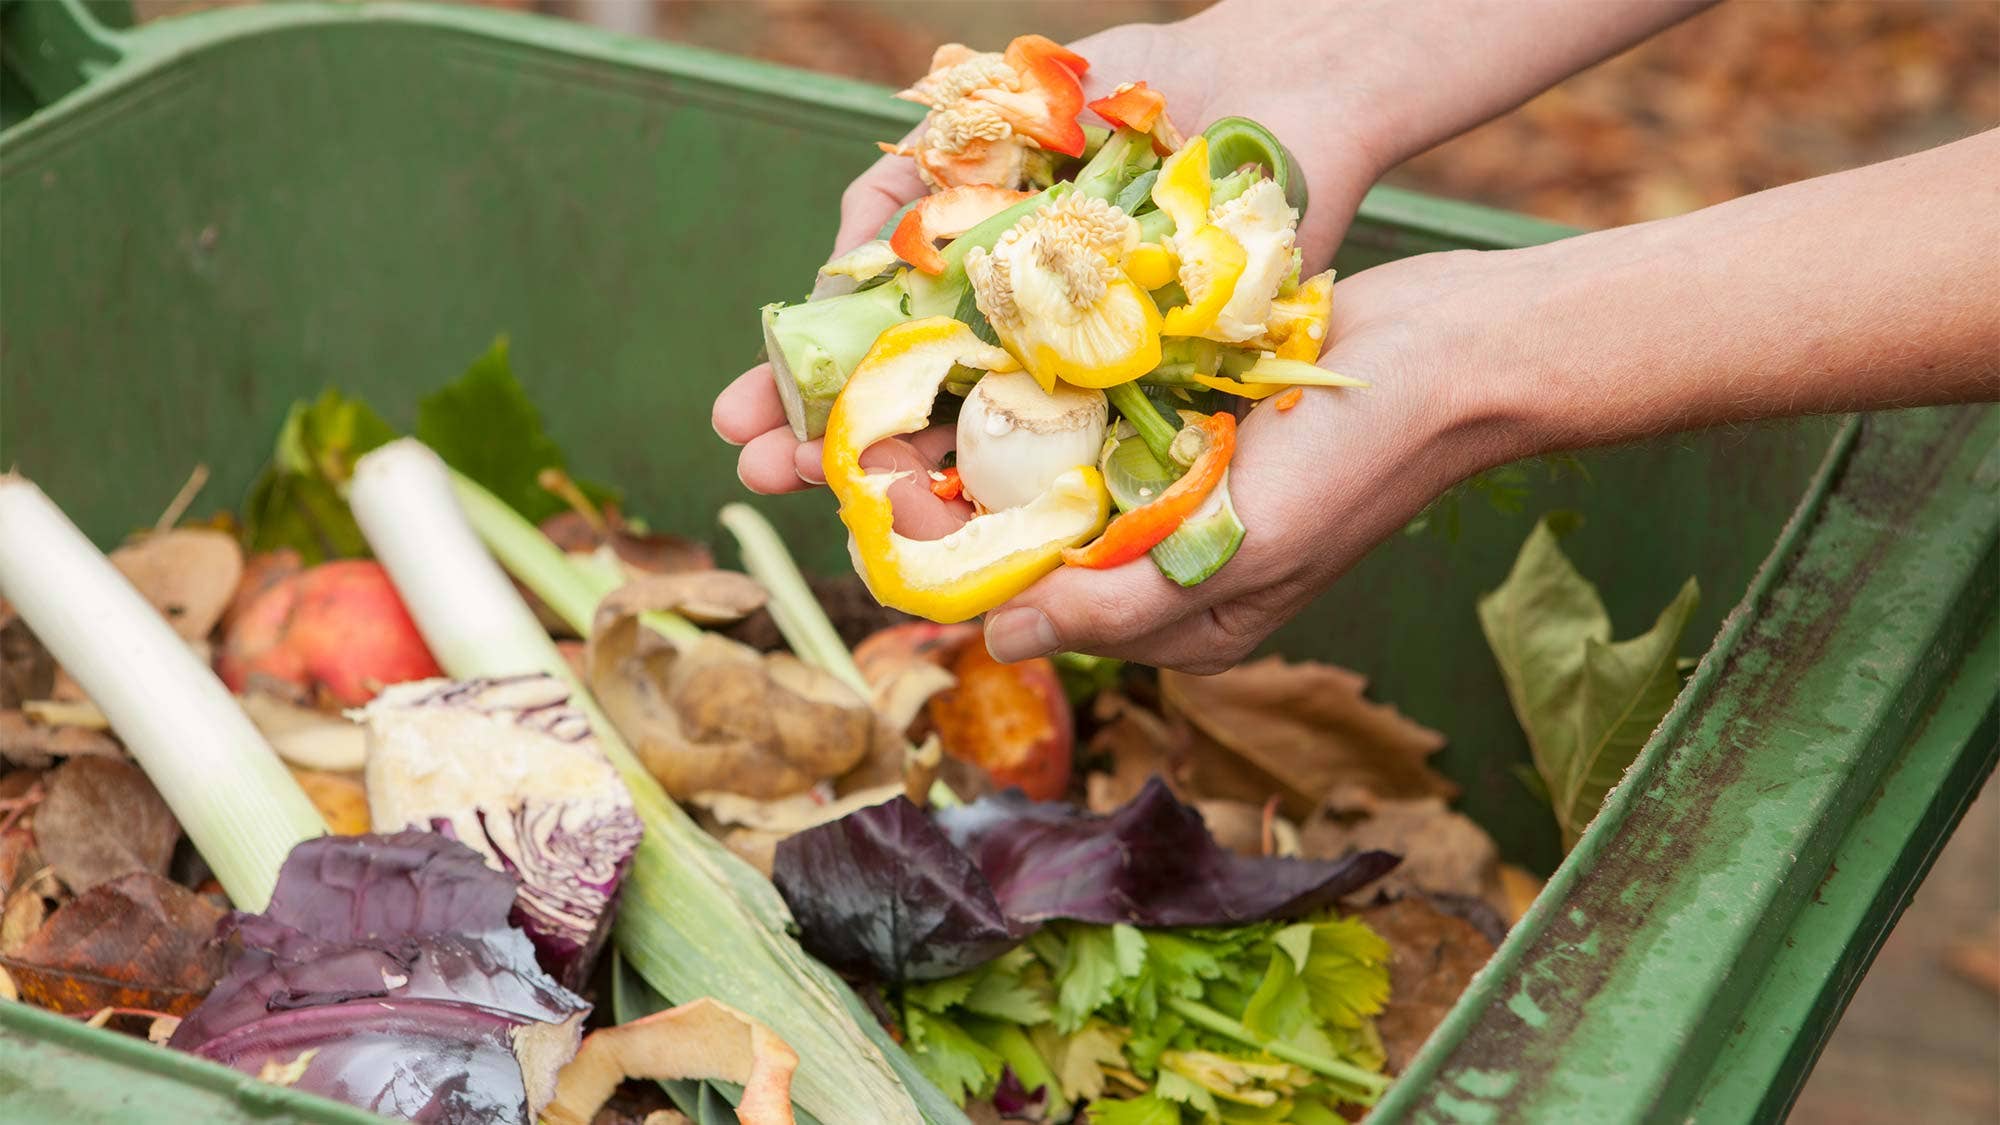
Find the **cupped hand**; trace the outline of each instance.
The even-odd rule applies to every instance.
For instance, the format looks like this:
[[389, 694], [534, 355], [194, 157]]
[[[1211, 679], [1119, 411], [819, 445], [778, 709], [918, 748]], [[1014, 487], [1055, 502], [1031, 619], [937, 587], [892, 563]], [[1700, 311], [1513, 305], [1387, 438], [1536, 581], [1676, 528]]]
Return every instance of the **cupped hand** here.
[[1522, 346], [1501, 334], [1528, 314], [1510, 303], [1537, 291], [1544, 266], [1531, 257], [1466, 252], [1419, 256], [1372, 269], [1336, 286], [1330, 336], [1335, 342], [1320, 365], [1371, 384], [1366, 388], [1308, 389], [1289, 411], [1265, 398], [1242, 421], [1229, 478], [1230, 496], [1247, 533], [1236, 555], [1208, 581], [1186, 589], [1165, 578], [1148, 558], [1105, 571], [1061, 567], [986, 617], [986, 641], [995, 658], [1009, 662], [1061, 651], [1085, 652], [1204, 675], [1232, 668], [1374, 546], [1403, 527], [1435, 497], [1469, 475], [1523, 454], [1517, 421], [1492, 378], [1497, 365], [1523, 370]]
[[[1306, 173], [1311, 200], [1299, 234], [1309, 273], [1324, 268], [1365, 191], [1383, 169], [1354, 123], [1372, 117], [1360, 99], [1348, 103], [1328, 90], [1273, 80], [1273, 75], [1315, 76], [1326, 66], [1292, 35], [1290, 7], [1240, 3], [1208, 10], [1175, 24], [1119, 26], [1070, 45], [1091, 64], [1084, 78], [1086, 99], [1105, 97], [1120, 83], [1143, 80], [1166, 96], [1169, 116], [1181, 130], [1193, 134], [1221, 116], [1242, 115], [1261, 122], [1288, 144]], [[769, 365], [759, 365], [737, 378], [717, 396], [711, 420], [718, 435], [741, 448], [737, 473], [748, 489], [769, 495], [793, 492], [823, 484], [821, 441], [800, 443], [788, 426]], [[926, 191], [909, 158], [885, 156], [845, 189], [832, 257], [870, 240], [900, 207]], [[918, 479], [892, 493], [900, 532], [925, 539], [940, 536], [965, 518], [964, 511], [935, 500]], [[880, 445], [863, 460], [872, 467], [932, 468], [951, 445], [949, 432]]]

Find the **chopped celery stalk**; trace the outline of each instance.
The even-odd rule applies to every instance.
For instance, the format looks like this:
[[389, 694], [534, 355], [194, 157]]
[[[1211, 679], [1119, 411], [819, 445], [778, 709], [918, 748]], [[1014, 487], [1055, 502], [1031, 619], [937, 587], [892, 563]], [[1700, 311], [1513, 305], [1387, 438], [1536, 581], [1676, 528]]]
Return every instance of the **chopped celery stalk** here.
[[968, 1119], [919, 1074], [903, 1052], [856, 1017], [862, 1010], [844, 984], [789, 937], [790, 913], [770, 882], [701, 828], [668, 797], [602, 712], [480, 539], [457, 497], [447, 468], [428, 447], [405, 437], [366, 454], [357, 464], [349, 496], [355, 518], [439, 662], [455, 678], [542, 672], [571, 685], [574, 703], [588, 716], [602, 748], [631, 792], [646, 831], [623, 891], [614, 938], [622, 955], [650, 985], [675, 1002], [711, 996], [765, 1023], [799, 1054], [792, 1098], [825, 1125], [965, 1123]]
[[848, 376], [884, 330], [911, 318], [908, 308], [908, 292], [900, 285], [889, 283], [845, 295], [791, 305], [771, 304], [761, 310], [767, 354], [788, 421], [801, 442], [822, 436], [827, 417]]
[[1111, 388], [1106, 392], [1113, 407], [1135, 428], [1145, 447], [1163, 465], [1172, 465], [1170, 450], [1178, 428], [1177, 420], [1170, 420], [1159, 411], [1135, 382], [1128, 382]]
[[1305, 177], [1296, 159], [1270, 131], [1250, 119], [1235, 116], [1219, 119], [1202, 131], [1209, 145], [1211, 179], [1220, 179], [1247, 165], [1262, 167], [1285, 192], [1288, 204], [1303, 217], [1309, 201]]
[[1159, 163], [1149, 135], [1120, 127], [1072, 181], [1075, 190], [1087, 196], [1108, 201], [1118, 199], [1132, 181]]
[[0, 597], [4, 597], [64, 670], [83, 688], [155, 787], [238, 910], [260, 912], [266, 907], [280, 867], [296, 843], [325, 834], [326, 824], [273, 749], [218, 678], [116, 567], [34, 483], [12, 473], [0, 473]]
[[1080, 159], [1087, 164], [1112, 136], [1113, 130], [1102, 126], [1085, 124], [1084, 129], [1086, 140], [1085, 148]]
[[1212, 180], [1211, 189], [1211, 208], [1217, 207], [1239, 197], [1253, 185], [1263, 178], [1262, 170], [1255, 168], [1241, 168], [1224, 176]]
[[[1228, 494], [1227, 472], [1207, 501], [1183, 525], [1153, 548], [1149, 554], [1162, 573], [1184, 587], [1199, 584], [1220, 569], [1234, 555], [1245, 533]], [[1101, 471], [1113, 502], [1122, 513], [1156, 500], [1180, 475], [1178, 468], [1169, 468], [1149, 450], [1145, 443], [1126, 440], [1116, 442], [1103, 459]]]
[[802, 660], [835, 676], [865, 699], [873, 698], [874, 693], [773, 527], [757, 510], [739, 502], [723, 506], [719, 519], [738, 542], [745, 570], [763, 586], [769, 595], [768, 610], [791, 650]]
[[1222, 344], [1200, 337], [1167, 337], [1162, 339], [1162, 360], [1154, 370], [1141, 377], [1142, 382], [1157, 386], [1200, 387], [1191, 377], [1197, 375], [1213, 376], [1219, 371], [1222, 360]]

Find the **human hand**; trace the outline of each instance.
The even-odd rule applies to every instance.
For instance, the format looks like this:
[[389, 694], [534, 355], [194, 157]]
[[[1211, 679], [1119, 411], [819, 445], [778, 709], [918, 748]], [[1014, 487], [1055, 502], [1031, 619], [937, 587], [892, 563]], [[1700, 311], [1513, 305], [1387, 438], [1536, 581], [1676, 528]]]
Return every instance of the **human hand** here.
[[[1347, 94], [1271, 81], [1271, 74], [1312, 75], [1326, 63], [1297, 33], [1296, 18], [1284, 6], [1236, 0], [1174, 24], [1121, 26], [1072, 44], [1091, 64], [1083, 80], [1087, 99], [1107, 96], [1118, 83], [1143, 79], [1166, 96], [1169, 116], [1183, 132], [1194, 133], [1220, 117], [1240, 114], [1264, 124], [1289, 145], [1306, 175], [1311, 200], [1299, 233], [1308, 274], [1324, 268], [1363, 194], [1384, 168], [1352, 123], [1376, 118], [1363, 103], [1362, 85], [1351, 83]], [[712, 420], [718, 435], [740, 447], [738, 476], [751, 490], [771, 495], [792, 492], [823, 484], [821, 441], [799, 442], [787, 424], [769, 365], [759, 365], [736, 379], [716, 398]], [[871, 239], [898, 208], [926, 191], [910, 159], [890, 156], [879, 160], [844, 191], [834, 256]], [[933, 498], [919, 472], [892, 490], [899, 533], [933, 539], [963, 522], [971, 509]], [[883, 442], [863, 458], [869, 468], [932, 469], [952, 444], [950, 432], [933, 430], [909, 442]]]
[[1009, 662], [1060, 651], [1088, 652], [1203, 675], [1233, 667], [1374, 546], [1408, 523], [1432, 499], [1467, 476], [1523, 453], [1505, 405], [1482, 392], [1482, 375], [1507, 346], [1495, 337], [1516, 316], [1513, 294], [1532, 293], [1545, 266], [1533, 256], [1460, 252], [1420, 256], [1371, 269], [1336, 285], [1329, 337], [1335, 342], [1320, 365], [1371, 384], [1367, 388], [1310, 389], [1287, 411], [1264, 399], [1241, 421], [1229, 478], [1230, 497], [1247, 533], [1235, 556], [1212, 577], [1189, 589], [1172, 583], [1146, 558], [1107, 571], [1062, 567], [986, 617], [986, 640], [994, 658]]

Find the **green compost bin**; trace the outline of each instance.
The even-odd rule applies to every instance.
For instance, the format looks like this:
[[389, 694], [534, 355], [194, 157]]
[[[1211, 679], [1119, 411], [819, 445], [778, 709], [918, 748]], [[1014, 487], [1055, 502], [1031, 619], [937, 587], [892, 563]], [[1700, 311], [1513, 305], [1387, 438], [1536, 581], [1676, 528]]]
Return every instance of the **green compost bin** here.
[[[0, 461], [32, 475], [103, 546], [153, 519], [198, 461], [212, 469], [207, 502], [233, 501], [248, 486], [289, 403], [334, 383], [409, 423], [416, 398], [506, 333], [519, 371], [582, 472], [623, 485], [633, 510], [672, 530], [716, 539], [716, 507], [745, 495], [707, 421], [711, 394], [756, 357], [756, 308], [802, 289], [830, 243], [838, 191], [917, 111], [870, 86], [510, 13], [398, 4], [288, 4], [226, 9], [112, 31], [80, 0], [0, 0]], [[1534, 475], [1527, 509], [1510, 515], [1469, 502], [1456, 538], [1431, 533], [1388, 542], [1272, 642], [1273, 650], [1365, 670], [1376, 694], [1450, 736], [1439, 763], [1508, 855], [1552, 876], [1545, 891], [1372, 1119], [1450, 1122], [1768, 1121], [1782, 1117], [1883, 938], [2000, 753], [1996, 548], [2000, 535], [2000, 410], [1983, 406], [1745, 428], [1604, 451], [1556, 480]], [[1707, 653], [1607, 809], [1570, 856], [1513, 770], [1528, 754], [1474, 615], [1475, 597], [1499, 584], [1537, 513], [1558, 506], [1586, 515], [1568, 548], [1629, 635], [1692, 574], [1705, 594], [1685, 647]], [[0, 1002], [0, 1122], [367, 1122], [372, 1116], [18, 1004]], [[1369, 195], [1335, 263], [1345, 274], [1416, 252], [1529, 244], [1572, 232], [1519, 217], [1383, 188]], [[847, 565], [831, 503], [809, 496], [755, 501], [820, 572]]]

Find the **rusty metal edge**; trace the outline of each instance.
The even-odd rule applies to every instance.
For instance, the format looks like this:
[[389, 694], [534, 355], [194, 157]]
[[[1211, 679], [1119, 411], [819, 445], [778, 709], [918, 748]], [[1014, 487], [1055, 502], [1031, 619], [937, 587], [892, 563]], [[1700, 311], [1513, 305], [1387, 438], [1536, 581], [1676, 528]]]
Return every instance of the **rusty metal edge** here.
[[[1612, 980], [1619, 970], [1643, 962], [1647, 935], [1643, 916], [1624, 926], [1581, 928], [1591, 918], [1580, 908], [1606, 905], [1594, 897], [1608, 850], [1619, 845], [1630, 855], [1644, 842], [1622, 838], [1639, 803], [1650, 798], [1667, 763], [1711, 750], [1694, 742], [1697, 721], [1733, 690], [1727, 676], [1756, 628], [1772, 616], [1771, 603], [1802, 578], [1793, 571], [1824, 530], [1829, 506], [1871, 454], [1862, 439], [1868, 427], [1890, 427], [1884, 440], [1893, 447], [1894, 427], [1922, 427], [1916, 411], [1851, 421], [1838, 434], [1806, 495], [1670, 712], [1589, 831], [1549, 881], [1545, 890], [1372, 1115], [1375, 1121], [1651, 1120], [1675, 1118], [1674, 1105], [1694, 1098], [1721, 1043], [1712, 1026], [1745, 1003], [1752, 988], [1740, 988], [1733, 997], [1708, 994], [1647, 996], [1640, 1003], [1673, 1008], [1648, 1026], [1650, 1042], [1626, 1045], [1616, 1074], [1585, 1097], [1567, 1079], [1581, 1079], [1578, 1055], [1617, 1049], [1578, 1037], [1578, 1028], [1610, 1006], [1631, 1005], [1630, 982]], [[1910, 653], [1912, 682], [1884, 686], [1885, 693], [1914, 689], [1929, 699], [1971, 638], [1949, 635], [1950, 612], [1968, 591], [1981, 592], [1975, 575], [1967, 572], [1939, 609], [1947, 625], [1929, 638], [1930, 650]], [[1750, 933], [1767, 932], [1726, 953], [1752, 983], [1799, 905], [1779, 901]], [[1796, 881], [1802, 871], [1822, 873], [1840, 833], [1830, 827], [1789, 865], [1774, 860], [1766, 876]], [[1555, 1013], [1537, 1010], [1529, 985], [1569, 988]], [[1995, 417], [1991, 408], [1979, 407], [1970, 424], [1975, 432]], [[1880, 777], [1879, 769], [1851, 780], [1867, 792]], [[1989, 517], [1983, 532], [1990, 542], [1980, 557], [1991, 559], [1996, 532]], [[1894, 482], [1927, 494], [1936, 481], [1911, 480]], [[1912, 540], [1883, 529], [1877, 539]], [[1889, 755], [1863, 753], [1864, 765]], [[1976, 612], [1992, 613], [1990, 595]], [[1904, 732], [1882, 730], [1899, 744]], [[1656, 986], [1671, 991], [1678, 982], [1662, 981]], [[1661, 884], [1678, 873], [1662, 869]]]

